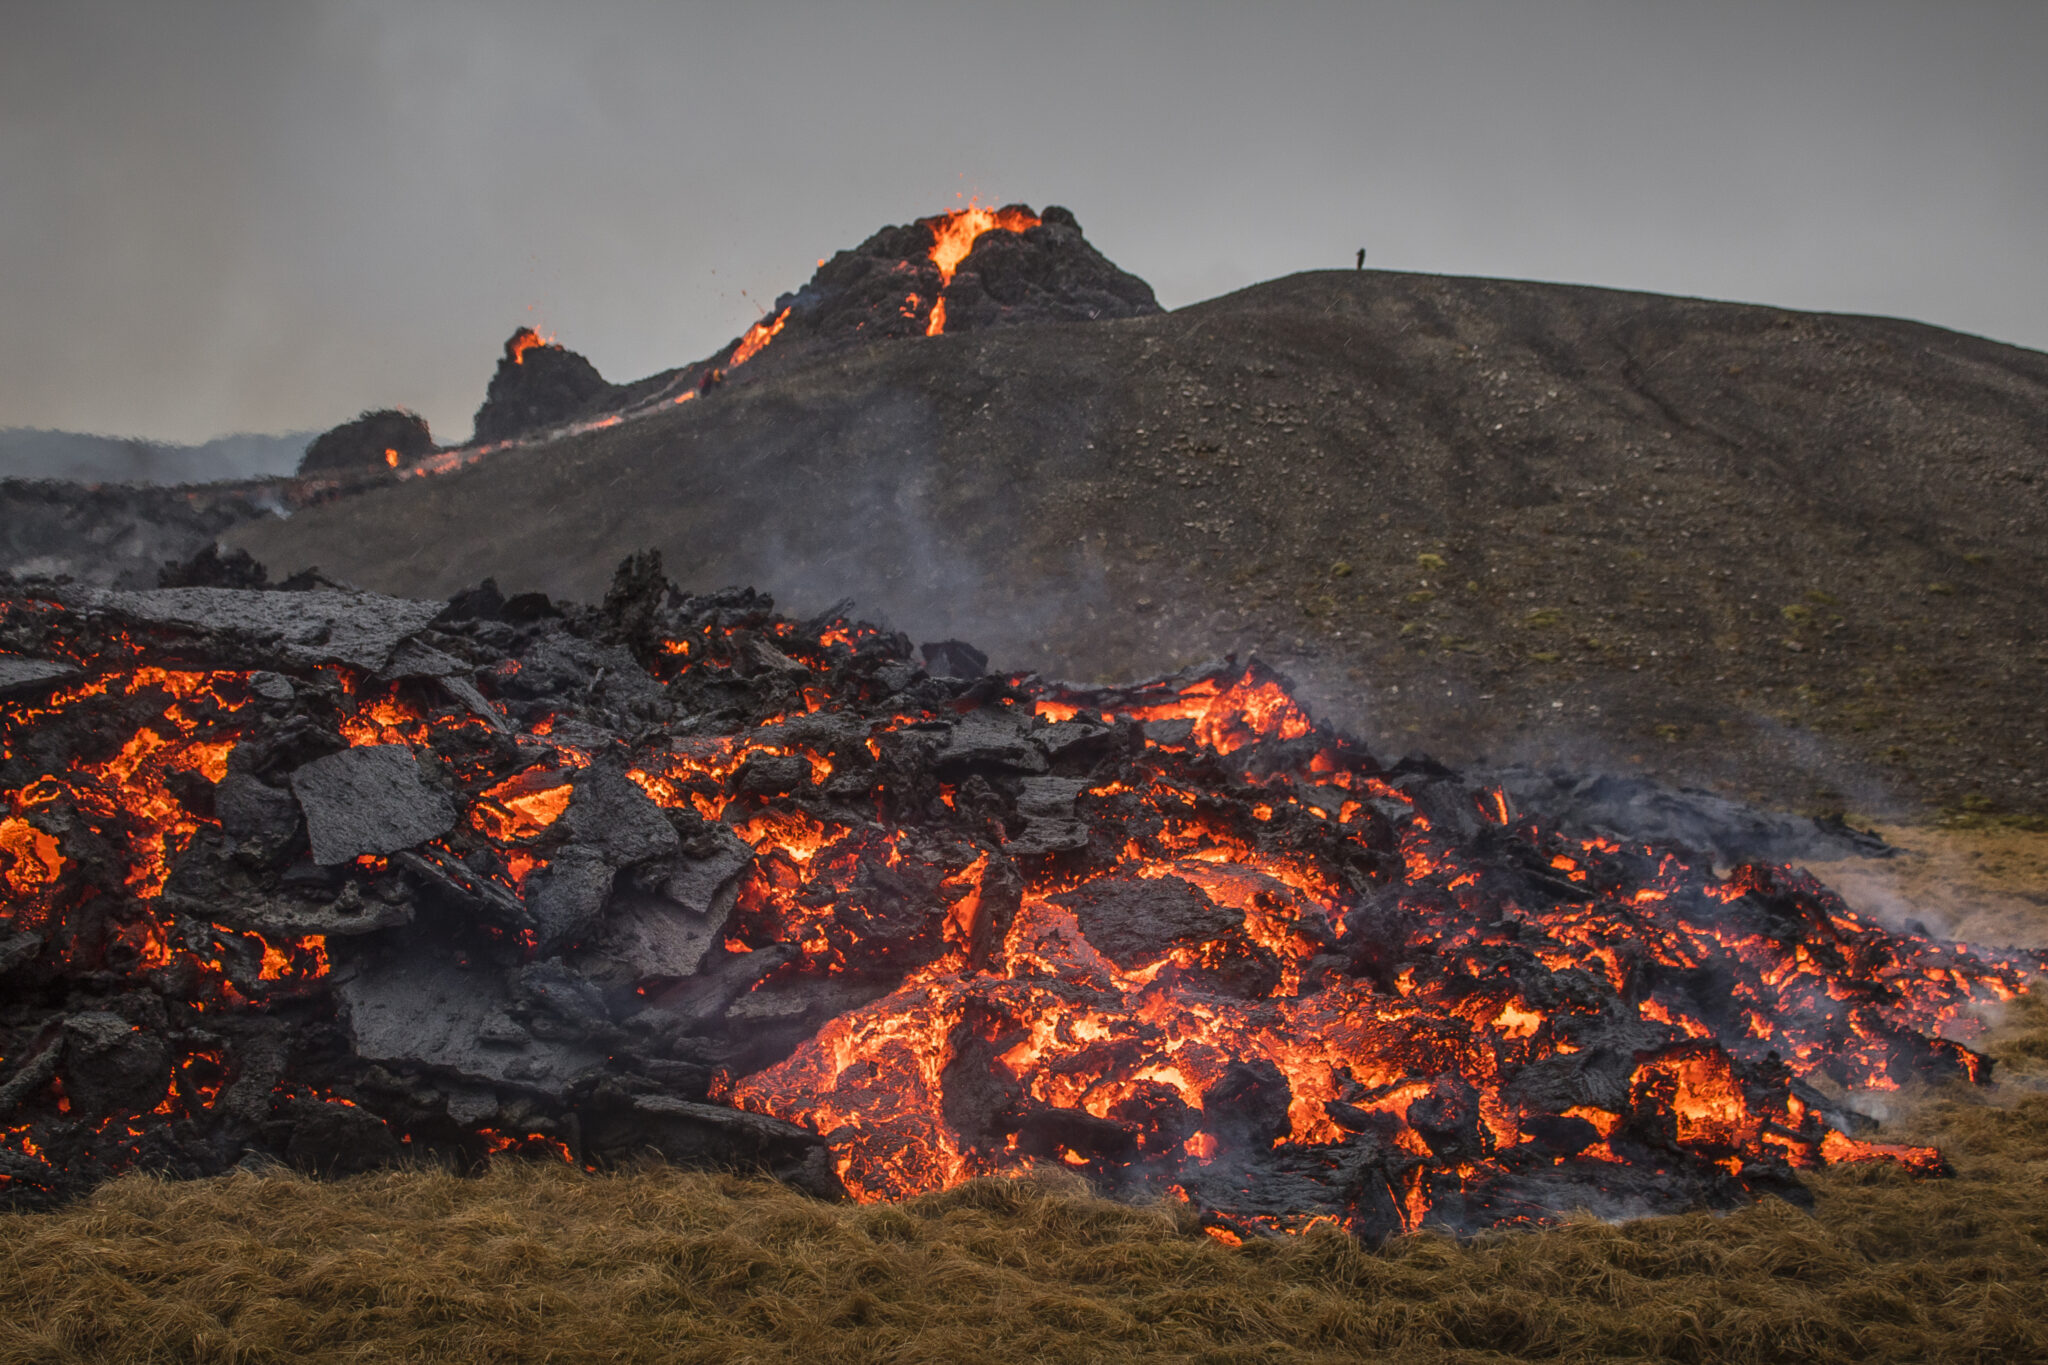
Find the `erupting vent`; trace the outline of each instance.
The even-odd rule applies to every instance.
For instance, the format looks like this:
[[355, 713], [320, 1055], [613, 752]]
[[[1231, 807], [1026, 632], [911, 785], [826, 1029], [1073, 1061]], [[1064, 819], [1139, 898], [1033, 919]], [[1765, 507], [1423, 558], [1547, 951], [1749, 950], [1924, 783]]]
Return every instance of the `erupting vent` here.
[[[1766, 1189], [1797, 1195], [1796, 1169], [1879, 1157], [1935, 1172], [1937, 1152], [1867, 1143], [1846, 1092], [1948, 1075], [1982, 1079], [1971, 1006], [2016, 995], [2043, 959], [1887, 932], [1798, 871], [1747, 865], [1722, 876], [1672, 850], [1562, 835], [1534, 812], [1426, 762], [1387, 766], [1310, 718], [1271, 671], [1232, 662], [1132, 688], [1088, 691], [1024, 676], [928, 676], [902, 638], [836, 616], [799, 626], [750, 593], [684, 599], [630, 562], [603, 613], [476, 591], [449, 608], [316, 593], [193, 591], [8, 601], [0, 641], [41, 692], [6, 703], [0, 817], [0, 963], [9, 1001], [0, 1017], [0, 1183], [17, 1197], [50, 1197], [136, 1164], [204, 1173], [260, 1149], [328, 1168], [411, 1152], [474, 1160], [509, 1148], [598, 1165], [652, 1146], [680, 1159], [753, 1159], [860, 1199], [889, 1199], [1055, 1162], [1120, 1195], [1182, 1193], [1226, 1239], [1331, 1221], [1366, 1236], [1734, 1202]], [[933, 673], [979, 673], [973, 650], [926, 646]]]
[[[929, 256], [940, 274], [940, 291], [934, 300], [927, 320], [926, 335], [940, 335], [945, 331], [946, 313], [944, 290], [949, 287], [959, 266], [973, 250], [977, 241], [987, 233], [998, 230], [1019, 233], [1039, 225], [1041, 220], [1027, 209], [1017, 205], [993, 210], [970, 202], [969, 207], [920, 222], [931, 227], [935, 239]], [[907, 306], [914, 310], [917, 302], [914, 294]]]

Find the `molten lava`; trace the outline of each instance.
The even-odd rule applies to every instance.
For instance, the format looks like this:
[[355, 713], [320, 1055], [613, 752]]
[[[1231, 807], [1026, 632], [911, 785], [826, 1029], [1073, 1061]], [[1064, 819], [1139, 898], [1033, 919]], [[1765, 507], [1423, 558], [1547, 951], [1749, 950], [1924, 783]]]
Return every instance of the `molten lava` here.
[[530, 350], [551, 346], [555, 344], [552, 338], [546, 338], [529, 328], [520, 328], [508, 341], [506, 346], [507, 354], [514, 364], [524, 365], [524, 356]]
[[735, 368], [750, 359], [762, 349], [782, 330], [789, 316], [789, 308], [784, 308], [770, 323], [754, 323], [743, 336], [735, 348], [725, 368]]
[[[6, 704], [0, 736], [15, 785], [0, 792], [0, 944], [31, 935], [47, 980], [70, 972], [128, 1000], [138, 1040], [98, 1022], [92, 1047], [130, 1047], [149, 1086], [109, 1095], [61, 1052], [0, 1136], [0, 1185], [41, 1171], [158, 1161], [221, 1118], [229, 1089], [256, 1075], [274, 1124], [399, 1103], [387, 1072], [366, 1080], [327, 1042], [266, 1073], [235, 1049], [254, 1024], [298, 1009], [330, 1040], [332, 981], [388, 960], [371, 925], [289, 931], [251, 928], [250, 910], [194, 894], [199, 870], [284, 858], [278, 884], [411, 923], [552, 992], [602, 958], [589, 929], [548, 947], [537, 908], [586, 883], [628, 919], [671, 871], [577, 872], [630, 818], [577, 816], [605, 774], [685, 846], [681, 859], [731, 858], [704, 965], [646, 978], [594, 1057], [734, 1105], [823, 1134], [838, 1181], [857, 1199], [897, 1198], [1052, 1163], [1114, 1192], [1188, 1197], [1223, 1241], [1333, 1221], [1365, 1235], [1551, 1220], [1579, 1204], [1624, 1210], [1793, 1189], [1796, 1169], [1873, 1158], [1937, 1172], [1938, 1152], [1865, 1142], [1846, 1094], [1943, 1076], [1983, 1079], [1976, 1006], [2022, 992], [2044, 961], [1887, 931], [1796, 870], [1747, 865], [1722, 876], [1657, 847], [1566, 835], [1505, 796], [1424, 764], [1389, 767], [1310, 716], [1273, 672], [1235, 664], [1124, 689], [1080, 690], [1028, 676], [924, 679], [900, 638], [842, 618], [802, 626], [716, 602], [672, 613], [637, 650], [648, 677], [635, 713], [536, 694], [561, 653], [474, 663], [510, 626], [440, 642], [473, 650], [467, 693], [330, 663], [291, 673], [207, 666], [50, 605], [34, 620], [36, 646], [83, 671], [41, 702]], [[418, 755], [459, 817], [419, 845], [315, 869], [300, 843], [227, 838], [222, 814], [259, 798], [299, 818], [264, 766], [395, 747]], [[548, 1152], [585, 1161], [578, 1128], [525, 1099], [503, 1119], [405, 1120], [415, 1150]], [[728, 1025], [705, 1003], [712, 982], [740, 982]], [[92, 735], [62, 752], [39, 734]]]
[[1018, 207], [996, 209], [984, 208], [970, 201], [969, 207], [919, 221], [932, 229], [934, 240], [928, 256], [940, 273], [940, 292], [935, 298], [927, 321], [926, 335], [942, 335], [945, 325], [945, 288], [949, 286], [958, 268], [982, 236], [997, 230], [1019, 233], [1039, 225], [1041, 219]]

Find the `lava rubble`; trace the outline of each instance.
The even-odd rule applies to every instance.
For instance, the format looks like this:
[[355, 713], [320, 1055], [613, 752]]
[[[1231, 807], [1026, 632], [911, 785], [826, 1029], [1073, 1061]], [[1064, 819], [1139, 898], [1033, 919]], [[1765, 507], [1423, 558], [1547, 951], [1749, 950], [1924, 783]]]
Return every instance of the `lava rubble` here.
[[1719, 875], [1704, 855], [1556, 826], [1492, 786], [1418, 759], [1389, 766], [1304, 713], [1279, 675], [1234, 659], [1126, 688], [1092, 689], [998, 673], [958, 641], [923, 647], [835, 611], [798, 623], [749, 590], [686, 597], [636, 555], [598, 608], [478, 587], [440, 604], [336, 590], [13, 588], [0, 602], [0, 1199], [43, 1205], [131, 1168], [197, 1176], [271, 1158], [326, 1172], [524, 1151], [598, 1169], [638, 1156], [765, 1169], [822, 1195], [888, 1199], [1053, 1163], [1122, 1198], [1185, 1197], [1223, 1240], [1334, 1223], [1370, 1241], [1427, 1225], [1457, 1231], [1553, 1220], [1579, 1207], [1614, 1216], [1800, 1195], [1797, 1170], [1879, 1158], [1938, 1173], [1938, 1152], [1874, 1144], [1848, 1097], [1926, 1077], [1987, 1078], [1974, 1007], [2022, 992], [2045, 959], [1886, 931], [1792, 868], [1749, 863]]

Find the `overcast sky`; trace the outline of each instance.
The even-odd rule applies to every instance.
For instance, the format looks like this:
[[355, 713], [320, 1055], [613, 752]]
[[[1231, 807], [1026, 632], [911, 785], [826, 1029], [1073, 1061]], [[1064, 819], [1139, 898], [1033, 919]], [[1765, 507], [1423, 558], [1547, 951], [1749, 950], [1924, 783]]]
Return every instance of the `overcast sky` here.
[[1066, 204], [1098, 247], [1176, 306], [1300, 269], [1347, 266], [1361, 243], [1386, 268], [1556, 280], [1909, 317], [2048, 349], [2048, 3], [1714, 3], [1203, 3], [791, 4], [419, 3], [0, 0], [0, 422], [193, 440], [231, 431], [327, 427], [367, 406], [413, 406], [445, 441], [465, 437], [503, 337], [528, 322], [588, 355], [608, 378], [629, 379], [710, 353], [837, 248], [965, 200]]

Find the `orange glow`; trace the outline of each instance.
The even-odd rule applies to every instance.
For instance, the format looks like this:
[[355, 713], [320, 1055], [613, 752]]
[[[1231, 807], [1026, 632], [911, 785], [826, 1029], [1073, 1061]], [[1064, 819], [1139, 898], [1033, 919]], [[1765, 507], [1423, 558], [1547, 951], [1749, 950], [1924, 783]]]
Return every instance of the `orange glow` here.
[[531, 329], [521, 328], [508, 343], [510, 357], [515, 364], [523, 365], [525, 353], [535, 348], [554, 346], [553, 337], [543, 337]]
[[61, 874], [65, 864], [56, 839], [21, 818], [11, 816], [0, 820], [0, 852], [8, 857], [2, 874], [10, 890], [17, 896], [28, 896], [55, 881]]
[[725, 368], [735, 368], [750, 359], [766, 346], [783, 328], [789, 316], [789, 309], [785, 308], [768, 324], [756, 323], [751, 326], [739, 342]]
[[[728, 953], [777, 963], [761, 990], [808, 982], [877, 983], [770, 1067], [717, 1078], [719, 1097], [829, 1134], [831, 1162], [855, 1199], [890, 1199], [1050, 1164], [1164, 1193], [1187, 1173], [1244, 1159], [1239, 1112], [1264, 1109], [1259, 1144], [1337, 1144], [1369, 1129], [1400, 1158], [1377, 1198], [1409, 1230], [1431, 1224], [1449, 1192], [1482, 1193], [1507, 1170], [1645, 1160], [1755, 1182], [1760, 1169], [1879, 1159], [1937, 1171], [1939, 1154], [1836, 1134], [1786, 1086], [1785, 1072], [1852, 1089], [1895, 1088], [1927, 1060], [1969, 1077], [1985, 1063], [1951, 1038], [1976, 1036], [1973, 1006], [2025, 990], [2030, 960], [1884, 933], [1792, 869], [1747, 866], [1726, 876], [1613, 840], [1569, 838], [1512, 808], [1499, 788], [1459, 789], [1466, 830], [1419, 814], [1419, 788], [1308, 715], [1279, 676], [1253, 663], [1105, 691], [1010, 677], [993, 703], [1016, 721], [1126, 723], [1107, 762], [1048, 754], [1062, 827], [1077, 821], [1087, 845], [1050, 852], [1036, 840], [1037, 801], [952, 769], [903, 784], [903, 755], [938, 743], [978, 703], [912, 692], [885, 703], [839, 691], [850, 650], [899, 649], [872, 625], [697, 625], [658, 645], [648, 666], [662, 684], [734, 677], [762, 641], [813, 671], [776, 684], [772, 708], [721, 734], [666, 731], [616, 750], [629, 779], [657, 805], [720, 823], [745, 844], [715, 936]], [[326, 939], [267, 937], [195, 917], [189, 900], [161, 896], [180, 855], [218, 837], [205, 785], [225, 778], [237, 741], [261, 733], [245, 673], [138, 666], [139, 645], [123, 644], [36, 711], [10, 709], [0, 726], [68, 713], [78, 725], [118, 724], [91, 754], [0, 796], [0, 922], [46, 934], [48, 961], [148, 982], [192, 1013], [269, 1009], [330, 973]], [[406, 744], [438, 755], [464, 814], [451, 834], [400, 854], [352, 859], [333, 873], [385, 898], [425, 862], [510, 910], [554, 857], [577, 771], [597, 760], [571, 743], [580, 728], [543, 717], [504, 735], [430, 689], [329, 664], [312, 676], [334, 702], [325, 722], [349, 744]], [[1524, 1068], [1579, 1053], [1615, 1018], [1629, 1026], [1628, 1084], [1611, 1111], [1530, 1098], [1513, 1082]], [[158, 1108], [117, 1118], [109, 1140], [210, 1104], [231, 1068], [192, 1054]], [[1172, 935], [1117, 943], [1113, 906], [1155, 899], [1189, 908]], [[463, 1150], [571, 1157], [561, 1141], [522, 1126], [470, 1133]], [[1218, 1239], [1306, 1230], [1316, 1216], [1231, 1217]], [[480, 929], [509, 957], [535, 943], [511, 918]], [[987, 1126], [961, 1120], [961, 1067], [970, 1065]], [[1549, 991], [1529, 963], [1580, 976], [1570, 991]], [[1265, 1098], [1244, 1099], [1249, 1067]]]
[[398, 452], [393, 448], [386, 448], [384, 455], [385, 462], [388, 467], [396, 468], [399, 463], [400, 458]]
[[981, 236], [996, 230], [1020, 232], [1039, 225], [1040, 218], [1017, 209], [988, 209], [970, 201], [969, 206], [925, 221], [932, 225], [935, 239], [929, 257], [940, 272], [942, 286], [949, 285], [959, 265], [970, 253]]
[[1039, 224], [1041, 219], [1017, 208], [991, 209], [982, 207], [970, 200], [969, 207], [921, 221], [932, 228], [934, 239], [929, 255], [941, 277], [941, 293], [935, 300], [927, 322], [926, 335], [939, 335], [944, 331], [945, 319], [944, 289], [949, 286], [957, 270], [983, 235], [993, 231], [1022, 232]]
[[1851, 1138], [1837, 1131], [1829, 1131], [1821, 1142], [1821, 1154], [1829, 1163], [1842, 1163], [1887, 1160], [1920, 1172], [1934, 1173], [1944, 1169], [1945, 1163], [1939, 1151], [1933, 1148], [1866, 1142]]

